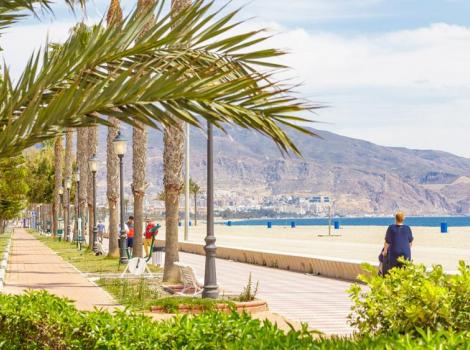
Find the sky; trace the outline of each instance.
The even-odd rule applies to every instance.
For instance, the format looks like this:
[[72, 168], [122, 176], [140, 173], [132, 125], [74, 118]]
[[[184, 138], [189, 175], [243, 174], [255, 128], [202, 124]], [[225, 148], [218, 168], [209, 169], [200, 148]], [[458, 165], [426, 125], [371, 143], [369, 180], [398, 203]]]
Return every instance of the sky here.
[[[246, 27], [266, 27], [274, 35], [269, 42], [270, 46], [287, 50], [289, 54], [281, 60], [292, 68], [287, 74], [302, 85], [297, 89], [303, 97], [327, 107], [316, 112], [313, 118], [318, 122], [314, 127], [388, 146], [443, 150], [470, 158], [470, 44], [470, 0], [463, 0], [233, 0], [230, 7], [244, 6], [240, 17], [251, 18]], [[64, 40], [71, 25], [82, 18], [81, 14], [74, 16], [61, 5], [54, 7], [56, 17], [44, 16], [39, 20], [30, 19], [17, 24], [0, 38], [3, 55], [14, 76], [18, 76], [32, 51], [40, 47], [46, 37], [53, 41]], [[109, 1], [94, 0], [88, 4], [87, 22], [98, 21], [106, 11]], [[125, 13], [133, 9], [135, 1], [126, 0], [122, 3]], [[226, 0], [215, 0], [216, 5], [224, 5]]]

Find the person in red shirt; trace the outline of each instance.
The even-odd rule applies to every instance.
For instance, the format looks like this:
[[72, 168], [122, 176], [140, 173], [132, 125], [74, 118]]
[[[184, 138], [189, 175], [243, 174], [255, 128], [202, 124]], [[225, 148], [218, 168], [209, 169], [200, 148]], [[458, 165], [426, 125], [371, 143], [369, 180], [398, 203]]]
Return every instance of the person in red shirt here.
[[150, 253], [150, 249], [152, 238], [153, 236], [158, 234], [158, 230], [151, 230], [155, 227], [155, 223], [149, 218], [146, 218], [146, 225], [144, 241], [144, 247], [146, 254], [146, 256], [149, 256], [151, 252]]

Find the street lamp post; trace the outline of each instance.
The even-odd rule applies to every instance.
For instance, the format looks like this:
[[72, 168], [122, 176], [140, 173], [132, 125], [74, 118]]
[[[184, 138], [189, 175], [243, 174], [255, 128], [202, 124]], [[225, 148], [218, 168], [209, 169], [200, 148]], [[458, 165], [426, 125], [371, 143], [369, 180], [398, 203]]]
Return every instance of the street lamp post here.
[[62, 221], [62, 226], [63, 226], [63, 196], [64, 190], [62, 186], [60, 187], [59, 187], [58, 191], [60, 198], [59, 212], [58, 223], [58, 231], [62, 231], [62, 232], [56, 232], [59, 236], [59, 240], [61, 239], [61, 235], [63, 234], [63, 227], [61, 227], [60, 226]]
[[189, 123], [186, 123], [185, 142], [185, 200], [185, 213], [184, 236], [184, 241], [188, 241], [189, 232], [190, 210], [189, 204], [190, 190], [189, 186], [190, 182], [190, 165], [189, 152], [190, 154], [189, 131], [190, 133]]
[[213, 201], [214, 199], [213, 166], [213, 127], [211, 123], [208, 123], [207, 136], [207, 235], [205, 239], [206, 244], [204, 248], [206, 253], [205, 266], [204, 288], [202, 293], [202, 297], [205, 298], [217, 299], [219, 295], [216, 274], [216, 247], [215, 243], [216, 239], [214, 233], [214, 205]]
[[69, 178], [68, 177], [65, 181], [65, 187], [67, 191], [67, 199], [66, 206], [67, 210], [66, 217], [66, 224], [65, 222], [66, 230], [65, 239], [66, 241], [70, 239], [71, 226], [70, 223], [70, 201], [71, 183], [71, 179]]
[[92, 173], [92, 179], [93, 201], [93, 222], [92, 249], [95, 253], [96, 251], [97, 227], [96, 223], [97, 223], [96, 217], [97, 213], [96, 206], [96, 174], [98, 166], [98, 160], [95, 154], [93, 154], [93, 156], [88, 160], [90, 170]]
[[78, 241], [82, 237], [79, 237], [79, 233], [81, 229], [80, 224], [81, 226], [80, 209], [79, 195], [80, 189], [80, 170], [77, 168], [76, 172], [74, 174], [74, 179], [77, 185], [76, 196], [76, 204], [77, 202], [76, 211], [76, 230], [74, 234], [74, 239]]
[[123, 166], [123, 158], [126, 152], [127, 148], [127, 140], [119, 131], [114, 140], [113, 139], [114, 152], [118, 155], [119, 159], [120, 173], [120, 235], [119, 239], [120, 255], [120, 263], [124, 264], [128, 264], [127, 251], [127, 239], [126, 231], [124, 225], [125, 216], [124, 203], [124, 189]]

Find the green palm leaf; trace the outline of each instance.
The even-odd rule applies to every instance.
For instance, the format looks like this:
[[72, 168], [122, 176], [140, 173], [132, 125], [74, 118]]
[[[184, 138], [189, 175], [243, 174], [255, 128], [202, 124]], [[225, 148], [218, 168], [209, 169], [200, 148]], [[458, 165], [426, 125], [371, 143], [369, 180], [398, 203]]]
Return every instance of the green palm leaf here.
[[232, 123], [255, 130], [269, 137], [284, 151], [299, 152], [284, 130], [285, 126], [306, 133], [312, 133], [294, 123], [309, 121], [298, 116], [299, 112], [312, 110], [315, 106], [294, 97], [291, 87], [286, 87], [272, 78], [275, 70], [260, 72], [258, 67], [281, 67], [269, 60], [284, 53], [275, 49], [259, 50], [255, 46], [268, 38], [259, 36], [259, 30], [230, 36], [229, 32], [239, 24], [232, 21], [237, 11], [220, 16], [220, 10], [212, 10], [212, 3], [197, 1], [192, 7], [174, 18], [167, 14], [159, 16], [142, 37], [141, 31], [154, 11], [144, 14], [133, 14], [121, 24], [106, 29], [100, 24], [90, 28], [79, 23], [65, 44], [45, 47], [43, 51], [32, 56], [18, 81], [13, 83], [5, 66], [0, 84], [0, 94], [3, 98], [0, 104], [0, 157], [10, 156], [34, 144], [53, 137], [68, 127], [83, 127], [98, 123], [106, 124], [106, 114], [130, 124], [141, 122], [154, 128], [161, 128], [176, 124], [174, 117], [200, 127], [201, 117], [222, 128], [224, 123]]

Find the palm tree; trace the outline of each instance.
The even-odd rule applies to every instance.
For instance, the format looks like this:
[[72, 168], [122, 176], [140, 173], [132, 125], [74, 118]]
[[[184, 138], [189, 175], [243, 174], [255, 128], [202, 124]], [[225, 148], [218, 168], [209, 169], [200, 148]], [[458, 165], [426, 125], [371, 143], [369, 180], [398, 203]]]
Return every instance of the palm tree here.
[[[110, 116], [107, 121], [113, 126], [108, 126], [107, 143], [107, 196], [109, 211], [109, 235], [108, 256], [115, 257], [119, 256], [118, 234], [119, 216], [119, 164], [118, 157], [114, 150], [113, 141], [119, 132], [120, 124], [119, 120], [117, 118]], [[108, 26], [122, 23], [123, 16], [119, 1], [120, 0], [112, 0], [107, 14], [107, 22]]]
[[57, 232], [58, 226], [58, 218], [60, 214], [61, 197], [58, 190], [62, 187], [63, 175], [63, 136], [57, 136], [54, 145], [54, 154], [55, 162], [54, 160], [55, 174], [54, 196], [53, 209], [53, 236], [55, 236]]
[[[64, 166], [64, 179], [68, 179], [72, 180], [72, 176], [73, 158], [72, 154], [73, 148], [73, 129], [68, 128], [65, 135], [66, 139], [65, 155]], [[66, 210], [67, 206], [71, 200], [68, 195], [68, 191], [64, 188], [64, 210], [65, 216], [64, 226], [70, 219]], [[68, 232], [69, 227], [65, 228], [67, 235], [63, 237], [66, 239], [70, 239], [70, 232]]]
[[197, 196], [200, 191], [200, 186], [190, 178], [189, 189], [190, 187], [190, 192], [193, 194], [194, 198], [194, 210], [195, 226], [197, 226]]
[[[165, 204], [165, 253], [165, 260], [163, 281], [174, 281], [178, 279], [178, 271], [174, 264], [175, 262], [179, 261], [178, 248], [178, 232], [179, 210], [179, 199], [183, 186], [183, 179], [182, 168], [184, 156], [184, 145], [185, 141], [184, 122], [176, 119], [174, 124], [165, 128], [164, 133], [164, 150], [163, 154], [164, 172]], [[182, 11], [191, 6], [191, 0], [172, 0], [171, 5], [172, 16], [176, 16]]]
[[[93, 189], [92, 174], [87, 164], [85, 173], [86, 171], [88, 174], [87, 192], [88, 214], [88, 237], [89, 247], [93, 247], [93, 232], [94, 224], [93, 197]], [[90, 127], [88, 132], [87, 155], [87, 160], [97, 153], [98, 132], [98, 128], [96, 127]]]
[[[143, 257], [143, 239], [142, 241], [144, 222], [144, 203], [145, 191], [147, 186], [146, 179], [147, 142], [147, 130], [145, 124], [137, 122], [133, 129], [133, 183], [132, 188], [134, 199], [134, 229], [133, 256], [139, 257]], [[150, 10], [154, 6], [155, 0], [138, 0], [137, 10], [140, 14]], [[147, 28], [144, 28], [141, 35], [144, 36]], [[149, 25], [151, 25], [153, 18], [149, 19]]]
[[79, 128], [77, 131], [77, 164], [80, 171], [80, 186], [78, 196], [78, 204], [80, 208], [81, 224], [81, 228], [82, 238], [86, 237], [86, 229], [87, 227], [85, 218], [88, 206], [87, 203], [88, 195], [87, 197], [88, 181], [88, 153], [87, 149], [88, 141], [88, 136], [89, 128]]

